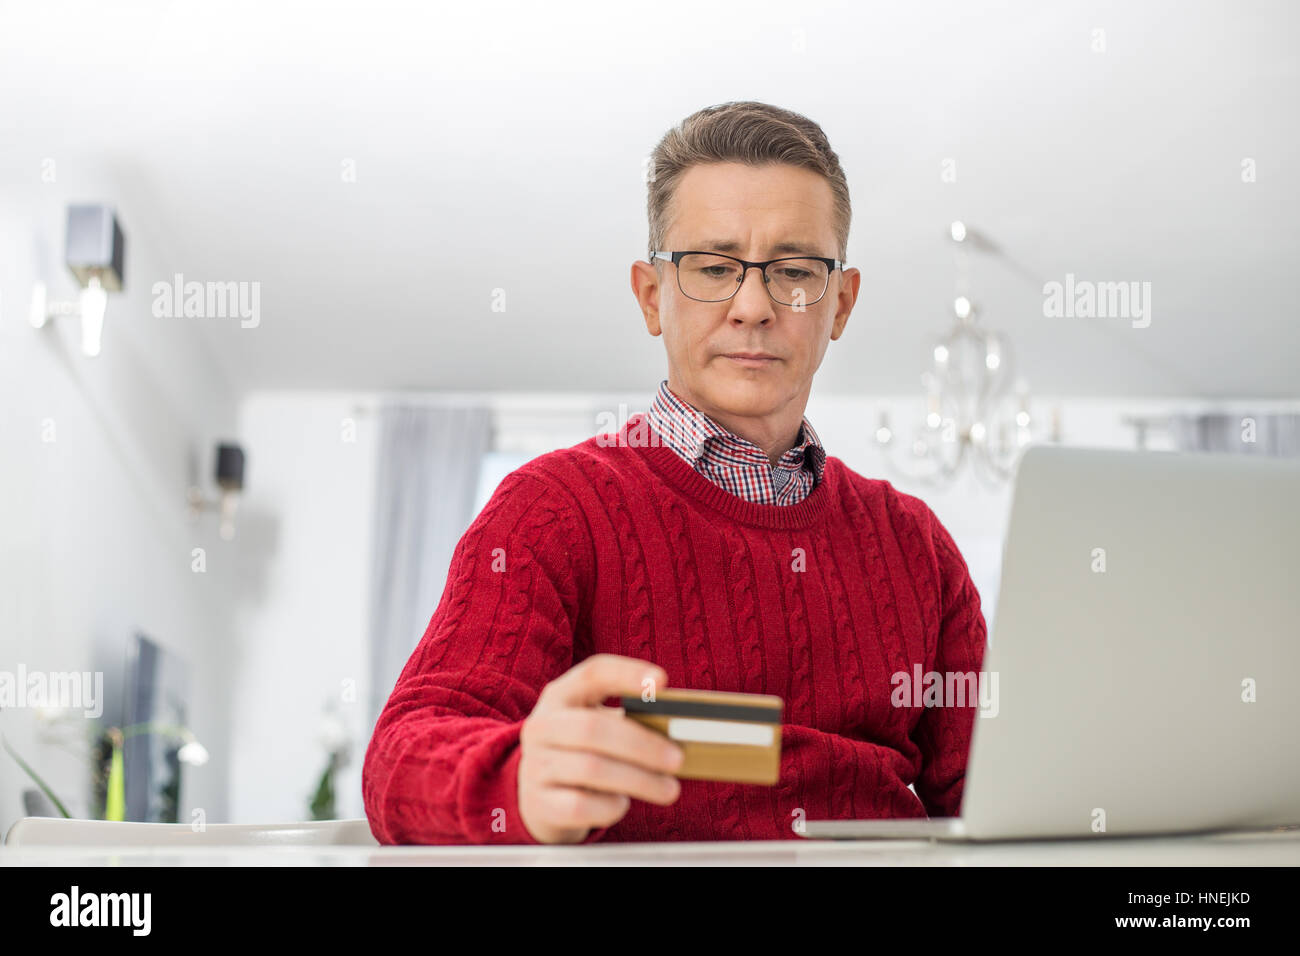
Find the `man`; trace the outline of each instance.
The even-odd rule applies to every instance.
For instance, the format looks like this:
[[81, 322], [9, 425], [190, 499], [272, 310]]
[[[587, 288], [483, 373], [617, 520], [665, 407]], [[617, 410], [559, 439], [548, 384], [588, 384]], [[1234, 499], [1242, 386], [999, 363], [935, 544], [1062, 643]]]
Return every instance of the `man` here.
[[[375, 727], [363, 770], [364, 803], [374, 834], [382, 843], [516, 843], [793, 838], [803, 819], [958, 815], [974, 707], [915, 706], [911, 695], [893, 695], [898, 674], [979, 672], [987, 637], [978, 594], [951, 536], [924, 503], [827, 456], [804, 413], [813, 379], [830, 341], [840, 338], [857, 296], [861, 273], [843, 267], [851, 214], [845, 176], [820, 127], [798, 114], [747, 101], [701, 110], [669, 132], [655, 150], [649, 191], [650, 257], [632, 266], [631, 282], [650, 334], [664, 339], [669, 369], [647, 415], [633, 417], [620, 431], [536, 458], [506, 477], [457, 546], [442, 599]], [[785, 701], [780, 780], [772, 787], [675, 778], [681, 748], [604, 703], [649, 686], [775, 694]]]

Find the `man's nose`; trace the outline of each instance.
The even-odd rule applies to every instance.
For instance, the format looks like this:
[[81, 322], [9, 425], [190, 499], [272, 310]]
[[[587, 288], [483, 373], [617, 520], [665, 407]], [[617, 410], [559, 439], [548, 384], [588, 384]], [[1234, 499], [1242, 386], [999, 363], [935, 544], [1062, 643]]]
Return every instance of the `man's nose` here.
[[766, 287], [764, 271], [756, 267], [749, 267], [746, 271], [740, 286], [732, 300], [731, 319], [738, 322], [755, 321], [761, 324], [769, 321], [773, 318], [772, 309], [773, 304]]

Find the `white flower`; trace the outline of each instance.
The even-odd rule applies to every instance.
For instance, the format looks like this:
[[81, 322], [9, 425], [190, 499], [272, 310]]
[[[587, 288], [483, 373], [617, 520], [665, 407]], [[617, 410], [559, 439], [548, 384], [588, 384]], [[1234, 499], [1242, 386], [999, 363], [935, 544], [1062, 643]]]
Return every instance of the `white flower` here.
[[347, 728], [342, 720], [334, 714], [328, 714], [322, 718], [318, 735], [318, 739], [329, 753], [333, 753], [346, 747], [349, 742], [349, 736]]
[[195, 766], [201, 766], [207, 763], [209, 758], [209, 752], [196, 740], [190, 740], [181, 747], [177, 754], [178, 759], [183, 763]]

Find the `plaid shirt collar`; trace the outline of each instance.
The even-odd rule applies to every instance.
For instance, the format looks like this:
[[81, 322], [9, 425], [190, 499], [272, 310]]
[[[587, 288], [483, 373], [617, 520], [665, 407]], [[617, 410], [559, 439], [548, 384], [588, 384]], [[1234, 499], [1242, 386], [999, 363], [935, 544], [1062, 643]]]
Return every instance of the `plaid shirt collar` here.
[[646, 418], [666, 445], [704, 476], [733, 494], [755, 503], [787, 505], [803, 501], [821, 479], [825, 463], [825, 450], [806, 416], [796, 444], [773, 466], [761, 448], [727, 430], [674, 394], [663, 379]]

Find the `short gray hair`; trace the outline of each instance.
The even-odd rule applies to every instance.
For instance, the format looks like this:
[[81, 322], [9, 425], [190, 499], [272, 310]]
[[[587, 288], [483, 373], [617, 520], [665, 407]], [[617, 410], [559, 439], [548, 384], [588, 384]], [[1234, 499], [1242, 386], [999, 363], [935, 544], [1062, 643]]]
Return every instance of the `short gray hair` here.
[[705, 108], [694, 113], [667, 132], [652, 153], [648, 175], [649, 253], [664, 248], [668, 211], [678, 182], [689, 167], [708, 163], [737, 162], [753, 166], [782, 163], [809, 169], [823, 176], [830, 185], [834, 199], [834, 230], [840, 259], [847, 259], [847, 242], [851, 219], [851, 205], [846, 178], [837, 156], [820, 126], [801, 114], [760, 102], [739, 100]]

